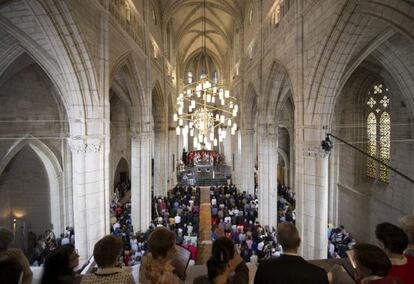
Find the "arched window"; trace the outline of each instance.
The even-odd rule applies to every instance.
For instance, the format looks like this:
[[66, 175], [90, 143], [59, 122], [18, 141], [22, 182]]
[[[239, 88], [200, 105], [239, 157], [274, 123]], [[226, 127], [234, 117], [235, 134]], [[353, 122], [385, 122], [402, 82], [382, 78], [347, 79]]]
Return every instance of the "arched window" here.
[[[370, 156], [380, 159], [385, 164], [389, 165], [390, 161], [390, 142], [391, 120], [388, 109], [390, 103], [389, 90], [386, 88], [384, 83], [373, 84], [373, 88], [369, 91], [367, 105], [368, 109], [367, 124], [367, 132], [368, 146], [367, 151]], [[376, 162], [371, 158], [367, 158], [367, 176], [374, 179], [378, 178], [381, 182], [388, 183], [390, 175], [388, 168], [381, 164], [377, 172]]]
[[[380, 119], [380, 160], [384, 163], [388, 165], [389, 165], [390, 159], [390, 116], [388, 112], [384, 111], [381, 116]], [[379, 179], [384, 182], [388, 183], [389, 181], [389, 172], [388, 168], [382, 165], [380, 165], [380, 172]]]
[[253, 19], [253, 4], [252, 4], [249, 11], [249, 15], [248, 20], [249, 18], [249, 23], [251, 26]]
[[192, 72], [188, 72], [187, 80], [188, 84], [191, 84], [193, 81], [193, 76]]
[[[377, 123], [375, 114], [372, 112], [368, 115], [367, 122], [367, 126], [368, 148], [368, 154], [371, 156], [376, 157], [377, 141], [376, 142], [377, 137], [377, 133], [376, 129], [377, 127]], [[376, 178], [376, 173], [375, 162], [372, 158], [368, 158], [367, 161], [367, 176], [372, 178]]]

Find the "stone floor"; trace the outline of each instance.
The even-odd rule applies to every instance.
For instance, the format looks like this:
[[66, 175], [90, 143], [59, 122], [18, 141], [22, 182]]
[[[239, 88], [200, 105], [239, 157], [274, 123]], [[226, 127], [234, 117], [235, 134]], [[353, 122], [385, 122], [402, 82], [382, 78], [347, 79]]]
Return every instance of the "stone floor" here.
[[211, 244], [212, 246], [211, 237], [211, 210], [210, 195], [210, 191], [208, 186], [201, 186], [200, 189], [200, 210], [199, 233], [199, 241], [197, 259], [196, 264], [200, 265], [204, 265], [207, 261], [211, 254]]

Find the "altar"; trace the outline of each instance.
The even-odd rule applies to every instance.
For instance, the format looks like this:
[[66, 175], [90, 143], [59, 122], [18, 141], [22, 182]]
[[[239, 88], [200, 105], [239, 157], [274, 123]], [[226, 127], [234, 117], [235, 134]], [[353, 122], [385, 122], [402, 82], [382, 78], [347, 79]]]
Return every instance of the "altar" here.
[[190, 151], [187, 156], [187, 161], [184, 161], [185, 164], [190, 165], [206, 165], [208, 164], [213, 165], [221, 163], [223, 160], [218, 152], [213, 150], [199, 150], [195, 151]]
[[183, 185], [218, 185], [227, 184], [231, 179], [231, 173], [230, 169], [227, 165], [223, 164], [224, 160], [217, 151], [203, 150], [196, 151], [191, 151], [185, 155], [184, 163], [177, 172], [177, 178], [179, 183]]

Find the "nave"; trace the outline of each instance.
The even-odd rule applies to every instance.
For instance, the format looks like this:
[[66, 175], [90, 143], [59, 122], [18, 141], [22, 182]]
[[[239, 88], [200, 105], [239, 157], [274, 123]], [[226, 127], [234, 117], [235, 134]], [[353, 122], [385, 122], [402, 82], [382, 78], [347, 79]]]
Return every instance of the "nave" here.
[[[287, 260], [284, 239], [296, 240], [292, 250], [307, 261], [323, 260], [318, 265], [330, 272], [332, 263], [344, 265], [350, 272], [348, 254], [354, 247], [363, 256], [370, 252], [383, 261], [380, 275], [361, 275], [369, 281], [392, 277], [395, 262], [409, 263], [412, 245], [412, 229], [414, 168], [410, 165], [413, 158], [414, 26], [412, 0], [374, 1], [358, 0], [169, 0], [2, 0], [0, 6], [0, 223], [5, 240], [0, 250], [0, 260], [13, 267], [24, 283], [31, 283], [31, 270], [35, 275], [34, 282], [41, 279], [47, 260], [59, 252], [65, 255], [68, 282], [81, 280], [76, 272], [94, 255], [95, 246], [105, 252], [99, 261], [112, 256], [128, 270], [133, 266], [137, 282], [143, 257], [151, 263], [149, 242], [166, 245], [159, 250], [173, 254], [170, 243], [189, 260], [189, 270], [199, 268], [199, 272], [187, 273], [190, 280], [207, 273], [208, 260], [229, 264], [230, 270], [210, 266], [220, 280], [230, 280], [230, 272], [238, 271], [240, 277], [245, 278], [247, 265], [251, 283], [256, 276], [252, 269], [260, 268], [261, 281], [283, 278], [277, 260]], [[326, 273], [306, 266], [325, 280]], [[269, 273], [261, 263], [273, 263]], [[398, 251], [388, 249], [395, 240]], [[228, 238], [238, 249], [229, 248]], [[128, 281], [130, 274], [120, 273]], [[116, 250], [104, 249], [108, 244]], [[387, 239], [388, 234], [399, 237]]]

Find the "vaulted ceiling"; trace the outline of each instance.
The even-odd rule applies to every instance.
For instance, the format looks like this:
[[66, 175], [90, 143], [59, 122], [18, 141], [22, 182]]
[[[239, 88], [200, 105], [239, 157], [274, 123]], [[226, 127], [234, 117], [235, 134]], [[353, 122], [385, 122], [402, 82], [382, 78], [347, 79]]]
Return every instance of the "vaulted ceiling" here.
[[[229, 50], [231, 49], [234, 30], [239, 28], [242, 24], [244, 12], [245, 0], [163, 0], [159, 1], [165, 23], [172, 21], [174, 42], [178, 54], [177, 59], [183, 70], [188, 66], [198, 53], [202, 52], [203, 42], [203, 23], [205, 23], [206, 30], [205, 34], [206, 48], [208, 54], [220, 70], [226, 64]], [[203, 3], [205, 3], [205, 13], [203, 13]]]

